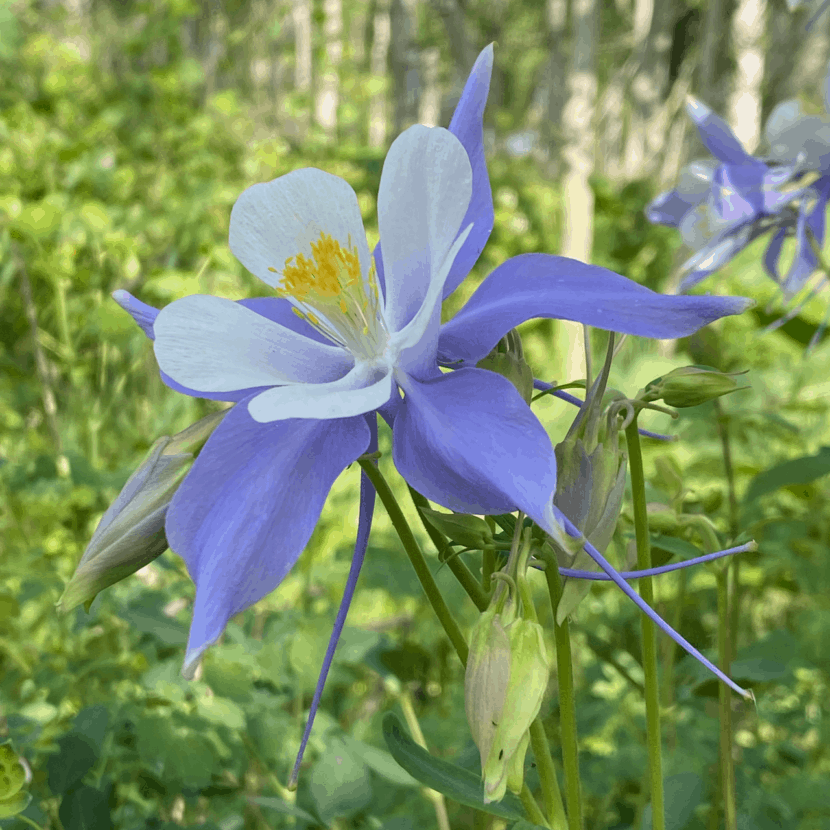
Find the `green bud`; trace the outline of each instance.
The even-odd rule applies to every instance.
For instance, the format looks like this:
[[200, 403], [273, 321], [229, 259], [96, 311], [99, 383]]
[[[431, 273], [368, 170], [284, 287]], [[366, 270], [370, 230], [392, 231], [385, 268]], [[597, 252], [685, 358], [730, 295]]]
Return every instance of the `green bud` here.
[[643, 400], [650, 401], [661, 399], [669, 406], [676, 408], [683, 408], [696, 406], [721, 396], [747, 387], [738, 387], [733, 376], [745, 373], [724, 373], [707, 366], [693, 365], [676, 369], [664, 376], [658, 378], [648, 384], [641, 395]]
[[506, 629], [510, 646], [509, 675], [506, 694], [501, 712], [483, 769], [485, 803], [500, 801], [505, 796], [509, 777], [514, 785], [518, 779], [517, 768], [523, 763], [527, 745], [526, 736], [531, 725], [539, 713], [549, 677], [550, 665], [544, 641], [542, 627], [536, 622], [518, 617]]
[[656, 503], [648, 503], [647, 508], [648, 522], [649, 530], [656, 533], [672, 535], [677, 534], [681, 527], [681, 524], [676, 513], [672, 508], [662, 504]]
[[533, 373], [529, 366], [524, 359], [520, 338], [516, 330], [511, 330], [497, 345], [488, 355], [477, 363], [477, 367], [491, 371], [501, 375], [506, 378], [515, 386], [526, 403], [530, 403], [533, 393]]
[[418, 507], [420, 511], [428, 523], [453, 542], [459, 543], [465, 547], [480, 550], [492, 545], [493, 541], [492, 532], [484, 519], [473, 515], [456, 513], [444, 513], [423, 507]]
[[207, 416], [172, 438], [165, 435], [156, 441], [139, 467], [126, 483], [119, 495], [101, 519], [74, 573], [57, 604], [58, 610], [66, 612], [84, 602], [87, 611], [98, 592], [129, 576], [162, 554], [168, 548], [164, 527], [167, 509], [195, 455], [229, 410], [224, 410]]
[[9, 740], [0, 745], [0, 819], [12, 817], [25, 810], [32, 798], [31, 794], [23, 789], [26, 782], [26, 772]]
[[497, 606], [493, 603], [479, 618], [472, 630], [465, 676], [465, 710], [472, 737], [480, 752], [482, 769], [486, 763], [497, 727], [501, 720], [510, 674], [510, 644], [501, 615], [497, 612]]

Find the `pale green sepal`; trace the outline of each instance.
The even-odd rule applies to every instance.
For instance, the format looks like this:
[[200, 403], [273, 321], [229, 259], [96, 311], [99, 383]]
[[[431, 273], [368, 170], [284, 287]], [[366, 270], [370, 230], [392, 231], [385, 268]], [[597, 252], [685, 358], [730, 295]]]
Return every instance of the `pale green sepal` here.
[[517, 750], [512, 757], [509, 764], [507, 775], [507, 789], [515, 794], [519, 794], [523, 788], [524, 780], [524, 767], [527, 749], [529, 744], [530, 734], [529, 729], [523, 737], [521, 742]]
[[669, 406], [676, 408], [683, 408], [696, 406], [726, 394], [740, 390], [732, 376], [745, 373], [724, 373], [707, 366], [693, 365], [676, 369], [648, 384], [641, 396], [644, 401], [652, 401], [661, 399]]
[[524, 737], [540, 710], [549, 675], [550, 666], [544, 640], [542, 627], [537, 623], [526, 619], [518, 618], [506, 628], [510, 643], [510, 676], [501, 719], [494, 735], [487, 760], [483, 768], [485, 803], [501, 800], [505, 794], [510, 763], [522, 743]]
[[26, 772], [9, 739], [0, 745], [0, 819], [8, 818], [18, 814], [27, 808], [32, 798], [31, 794], [23, 788], [26, 782]]
[[57, 604], [58, 611], [65, 612], [84, 602], [87, 610], [98, 592], [125, 578], [155, 559], [167, 549], [164, 525], [167, 509], [180, 483], [198, 451], [229, 410], [223, 410], [209, 415], [172, 437], [164, 436], [157, 440], [100, 521], [74, 573]]
[[32, 795], [27, 791], [22, 791], [6, 800], [0, 800], [0, 819], [12, 817], [21, 813], [27, 808], [32, 799]]
[[493, 543], [492, 532], [484, 519], [473, 515], [454, 513], [444, 513], [424, 507], [418, 507], [420, 511], [426, 520], [441, 533], [452, 541], [475, 550], [482, 550]]
[[472, 737], [480, 753], [482, 768], [486, 762], [497, 726], [501, 721], [510, 674], [510, 642], [495, 604], [482, 613], [471, 632], [468, 658], [465, 675], [465, 710]]
[[477, 368], [489, 370], [501, 375], [510, 381], [516, 388], [526, 403], [530, 404], [533, 394], [533, 373], [524, 358], [520, 335], [515, 329], [511, 329], [498, 343], [489, 354], [476, 364]]

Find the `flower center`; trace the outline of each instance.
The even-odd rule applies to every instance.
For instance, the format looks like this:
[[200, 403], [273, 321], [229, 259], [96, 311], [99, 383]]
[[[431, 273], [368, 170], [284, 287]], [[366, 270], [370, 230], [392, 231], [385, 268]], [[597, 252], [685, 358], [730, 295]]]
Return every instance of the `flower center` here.
[[[356, 356], [370, 358], [382, 352], [388, 338], [381, 311], [375, 266], [373, 260], [367, 278], [361, 272], [358, 250], [349, 237], [346, 248], [326, 232], [321, 232], [319, 239], [311, 244], [311, 258], [301, 253], [287, 259], [282, 270], [283, 280], [276, 293], [292, 302], [294, 312], [333, 342], [349, 350]], [[277, 268], [268, 268], [277, 274]]]

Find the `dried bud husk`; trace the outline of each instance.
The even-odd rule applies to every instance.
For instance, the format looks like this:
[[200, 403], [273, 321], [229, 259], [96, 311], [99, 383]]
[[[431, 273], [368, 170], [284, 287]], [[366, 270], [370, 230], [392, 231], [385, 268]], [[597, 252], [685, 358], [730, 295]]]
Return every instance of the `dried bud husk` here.
[[[553, 502], [577, 527], [585, 537], [600, 553], [604, 553], [613, 536], [621, 508], [625, 488], [627, 455], [620, 449], [618, 418], [607, 406], [622, 397], [612, 390], [605, 392], [613, 346], [612, 336], [602, 372], [592, 387], [565, 439], [555, 447], [557, 463], [557, 488]], [[570, 615], [589, 591], [591, 586], [590, 581], [564, 577], [563, 590], [556, 610], [556, 620], [559, 625]], [[582, 548], [574, 555], [554, 539], [550, 539], [560, 566], [583, 570], [597, 570], [594, 561]]]
[[489, 370], [501, 375], [509, 380], [515, 386], [526, 403], [530, 403], [533, 392], [533, 373], [529, 366], [524, 359], [520, 337], [514, 328], [504, 336], [490, 353], [475, 365], [479, 368]]
[[32, 798], [31, 794], [24, 789], [26, 781], [26, 772], [10, 741], [8, 740], [0, 744], [0, 819], [8, 818], [18, 814], [25, 810]]
[[164, 527], [167, 509], [180, 483], [198, 451], [229, 410], [210, 414], [173, 437], [163, 436], [156, 441], [139, 467], [127, 482], [113, 504], [106, 511], [57, 605], [59, 611], [68, 611], [83, 602], [88, 611], [95, 596], [102, 590], [129, 576], [162, 554], [168, 548]]
[[506, 694], [501, 712], [501, 718], [497, 724], [483, 769], [485, 803], [500, 801], [504, 796], [509, 783], [521, 789], [520, 776], [528, 743], [527, 736], [529, 728], [539, 713], [549, 677], [550, 665], [544, 641], [543, 630], [538, 623], [528, 619], [517, 618], [506, 629], [510, 646], [510, 668]]
[[481, 550], [492, 545], [493, 541], [493, 535], [485, 520], [475, 515], [456, 513], [442, 513], [429, 508], [418, 507], [426, 521], [441, 533], [452, 541], [475, 550]]
[[643, 400], [651, 402], [660, 399], [669, 406], [676, 408], [684, 408], [697, 406], [726, 394], [748, 387], [738, 387], [733, 377], [746, 372], [724, 373], [707, 366], [693, 365], [676, 369], [664, 376], [658, 378], [648, 384], [641, 396]]

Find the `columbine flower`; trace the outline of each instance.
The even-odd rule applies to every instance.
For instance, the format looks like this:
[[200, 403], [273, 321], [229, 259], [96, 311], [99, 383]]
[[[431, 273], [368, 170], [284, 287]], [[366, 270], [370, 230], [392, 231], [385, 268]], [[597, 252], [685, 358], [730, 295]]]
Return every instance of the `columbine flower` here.
[[[558, 532], [551, 501], [556, 483], [555, 455], [548, 434], [508, 379], [475, 367], [510, 329], [534, 317], [565, 318], [616, 331], [662, 338], [686, 336], [716, 318], [742, 311], [752, 302], [741, 298], [661, 296], [606, 269], [551, 255], [529, 254], [511, 259], [489, 275], [453, 321], [440, 325], [441, 301], [459, 285], [479, 256], [493, 225], [493, 204], [483, 153], [482, 118], [492, 66], [492, 47], [485, 48], [476, 63], [448, 130], [413, 126], [393, 142], [383, 168], [378, 199], [380, 243], [370, 258], [355, 194], [345, 181], [316, 169], [302, 169], [244, 191], [231, 213], [230, 246], [243, 265], [275, 289], [275, 297], [237, 301], [198, 295], [176, 300], [159, 312], [121, 291], [113, 295], [152, 339], [164, 382], [187, 395], [239, 402], [212, 435], [173, 498], [165, 520], [169, 546], [183, 558], [197, 587], [184, 670], [189, 676], [204, 650], [220, 636], [228, 620], [279, 586], [309, 540], [333, 480], [361, 454], [376, 447], [376, 411], [393, 429], [393, 460], [400, 474], [425, 497], [457, 512], [494, 515], [521, 509], [551, 532]], [[373, 501], [365, 490], [354, 563], [312, 708], [314, 712], [365, 548]], [[438, 360], [458, 368], [442, 375]]]
[[[695, 251], [680, 268], [686, 274], [680, 289], [685, 290], [720, 268], [759, 236], [775, 230], [763, 260], [767, 272], [781, 287], [786, 301], [795, 296], [818, 266], [809, 235], [821, 246], [824, 236], [824, 217], [830, 193], [830, 120], [802, 114], [797, 101], [782, 102], [771, 114], [764, 131], [771, 153], [762, 159], [748, 154], [726, 122], [700, 101], [691, 97], [686, 109], [698, 128], [702, 142], [715, 158], [695, 161], [683, 170], [677, 187], [656, 197], [645, 210], [650, 221], [679, 228], [685, 244]], [[780, 275], [778, 267], [782, 246], [788, 235], [796, 238], [796, 253], [786, 275]], [[829, 101], [827, 86], [830, 76], [826, 82], [825, 101]]]

